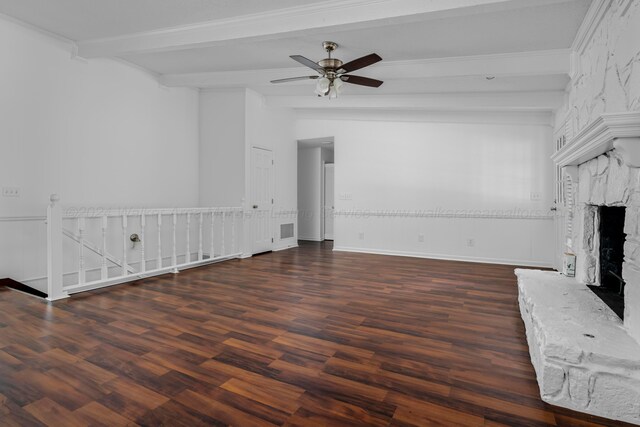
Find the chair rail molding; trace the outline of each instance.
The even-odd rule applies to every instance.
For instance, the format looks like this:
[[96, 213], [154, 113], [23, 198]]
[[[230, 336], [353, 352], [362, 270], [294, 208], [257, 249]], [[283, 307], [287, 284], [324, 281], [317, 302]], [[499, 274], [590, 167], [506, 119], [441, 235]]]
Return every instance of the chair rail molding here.
[[555, 164], [562, 167], [581, 164], [615, 148], [628, 166], [640, 167], [640, 112], [625, 112], [623, 113], [610, 113], [602, 115], [581, 131], [562, 148], [555, 153], [551, 157]]

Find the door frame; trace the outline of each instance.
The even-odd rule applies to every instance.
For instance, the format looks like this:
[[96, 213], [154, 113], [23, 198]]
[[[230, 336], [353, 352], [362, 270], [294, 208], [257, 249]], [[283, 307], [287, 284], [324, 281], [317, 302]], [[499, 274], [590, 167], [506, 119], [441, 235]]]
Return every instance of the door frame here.
[[[326, 161], [322, 160], [321, 163], [320, 193], [320, 237], [320, 242], [325, 240], [325, 180], [325, 169]], [[321, 152], [322, 154], [322, 147]]]
[[275, 151], [269, 147], [255, 144], [250, 146], [249, 175], [249, 199], [248, 208], [252, 211], [252, 206], [254, 202], [251, 197], [253, 193], [253, 174], [254, 170], [253, 157], [253, 150], [256, 149], [267, 151], [271, 153], [272, 162], [270, 182], [270, 191], [273, 201], [270, 206], [269, 220], [269, 224], [271, 239], [270, 249], [266, 251], [255, 252], [255, 224], [256, 226], [255, 218], [251, 220], [251, 224], [249, 228], [250, 232], [250, 238], [251, 256], [267, 252], [272, 251], [275, 243], [275, 231], [273, 215], [276, 195], [275, 194]]
[[[321, 197], [321, 212], [322, 210], [321, 219], [321, 235], [322, 241], [327, 240], [326, 235], [326, 211], [327, 213], [326, 204], [326, 169], [327, 165], [331, 165], [334, 169], [334, 206], [335, 204], [335, 162], [328, 163], [322, 160]], [[334, 234], [333, 238], [335, 238], [335, 231]]]

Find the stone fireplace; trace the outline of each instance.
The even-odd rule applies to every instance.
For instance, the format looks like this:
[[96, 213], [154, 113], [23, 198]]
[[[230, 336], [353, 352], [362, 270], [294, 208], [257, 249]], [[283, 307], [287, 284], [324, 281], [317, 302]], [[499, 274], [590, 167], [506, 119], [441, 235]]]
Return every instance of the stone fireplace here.
[[615, 300], [612, 290], [624, 286], [618, 302], [624, 301], [623, 312], [619, 317], [624, 319], [624, 328], [636, 341], [640, 343], [640, 231], [638, 224], [640, 213], [640, 113], [624, 113], [612, 115], [604, 115], [575, 137], [573, 141], [555, 154], [553, 158], [563, 169], [566, 182], [571, 184], [565, 197], [572, 198], [565, 216], [566, 248], [576, 255], [576, 278], [578, 282], [600, 288], [599, 294]]
[[576, 255], [576, 278], [566, 277], [557, 272], [533, 270], [517, 270], [520, 308], [525, 325], [532, 362], [535, 367], [542, 398], [549, 403], [605, 417], [640, 424], [640, 113], [604, 114], [576, 135], [552, 157], [563, 173], [564, 199], [559, 220], [565, 250]]

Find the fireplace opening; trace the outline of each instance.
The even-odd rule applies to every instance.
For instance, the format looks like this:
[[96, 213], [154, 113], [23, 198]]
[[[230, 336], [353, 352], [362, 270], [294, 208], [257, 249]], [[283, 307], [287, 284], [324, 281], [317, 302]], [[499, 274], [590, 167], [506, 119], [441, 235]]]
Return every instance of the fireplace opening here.
[[589, 286], [593, 292], [597, 294], [622, 320], [624, 316], [624, 291], [625, 283], [622, 277], [622, 267], [624, 259], [624, 244], [626, 236], [624, 232], [625, 211], [625, 207], [619, 207], [601, 206], [599, 210], [599, 272], [600, 286]]

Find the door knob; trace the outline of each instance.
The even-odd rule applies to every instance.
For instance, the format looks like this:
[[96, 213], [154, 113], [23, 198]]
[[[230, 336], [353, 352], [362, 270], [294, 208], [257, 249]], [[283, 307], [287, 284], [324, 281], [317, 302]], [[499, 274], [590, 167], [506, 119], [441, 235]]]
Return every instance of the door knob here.
[[253, 209], [257, 209], [258, 207], [258, 205], [253, 205]]

